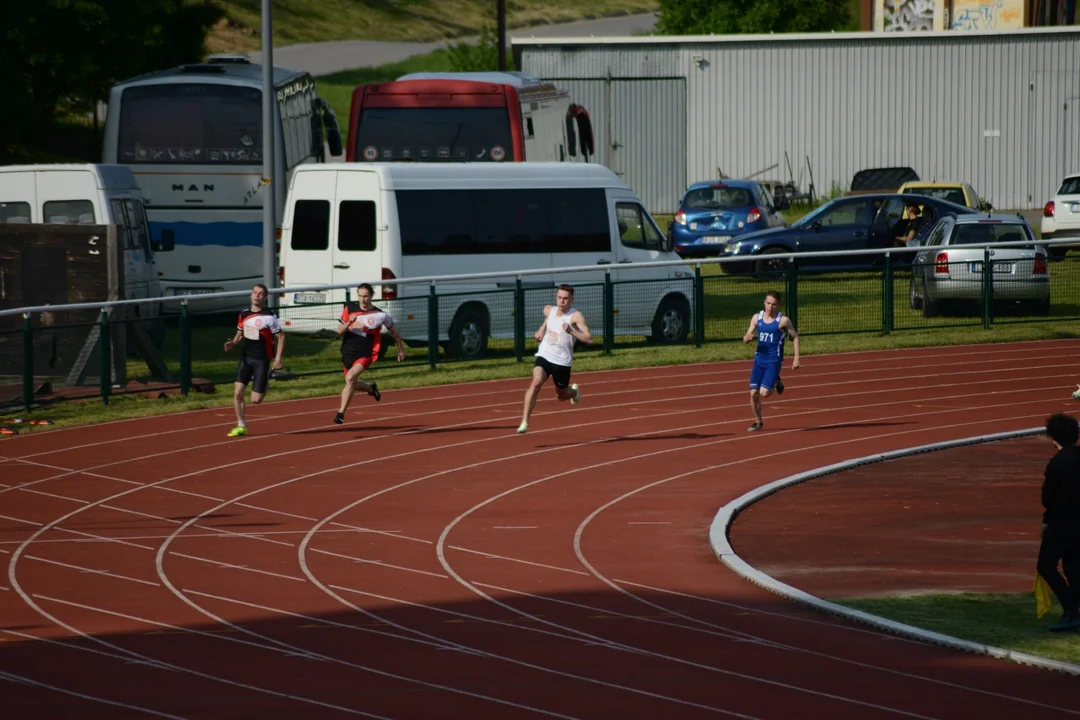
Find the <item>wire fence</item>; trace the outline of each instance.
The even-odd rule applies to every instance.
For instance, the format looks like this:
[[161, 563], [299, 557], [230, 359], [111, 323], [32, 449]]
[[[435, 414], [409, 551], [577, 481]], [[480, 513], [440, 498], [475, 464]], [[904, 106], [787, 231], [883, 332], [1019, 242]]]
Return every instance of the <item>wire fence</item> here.
[[[997, 261], [989, 244], [980, 262], [912, 264], [913, 253], [904, 250], [878, 253], [871, 261], [839, 269], [819, 269], [820, 264], [840, 265], [851, 253], [810, 253], [774, 256], [781, 262], [760, 273], [724, 259], [625, 266], [599, 273], [595, 267], [548, 269], [514, 274], [394, 280], [394, 297], [379, 296], [374, 304], [390, 312], [408, 347], [405, 363], [420, 367], [495, 357], [522, 360], [535, 353], [544, 305], [553, 304], [558, 282], [575, 284], [575, 306], [583, 311], [596, 342], [585, 351], [611, 353], [634, 347], [739, 342], [770, 289], [782, 293], [782, 308], [803, 335], [886, 334], [916, 331], [946, 332], [951, 328], [1080, 320], [1080, 256], [1070, 254], [1059, 260]], [[238, 354], [225, 352], [224, 342], [234, 334], [239, 311], [248, 305], [247, 292], [139, 301], [0, 309], [0, 405], [30, 408], [43, 397], [92, 398], [178, 389], [183, 394], [234, 381]], [[346, 301], [356, 285], [274, 289], [280, 301], [276, 310], [287, 337], [286, 362], [293, 377], [340, 373], [340, 338], [336, 331], [342, 303], [294, 304], [290, 300], [302, 291], [344, 290]], [[200, 313], [200, 305], [227, 297], [236, 298], [236, 312]], [[383, 281], [369, 281], [382, 294]], [[555, 280], [535, 282], [535, 273]], [[383, 352], [394, 344], [384, 337]]]

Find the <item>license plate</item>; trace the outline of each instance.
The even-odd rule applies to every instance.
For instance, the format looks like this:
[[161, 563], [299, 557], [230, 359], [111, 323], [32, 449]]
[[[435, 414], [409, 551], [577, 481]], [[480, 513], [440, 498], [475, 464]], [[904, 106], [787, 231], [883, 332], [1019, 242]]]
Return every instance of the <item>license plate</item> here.
[[294, 304], [322, 304], [326, 302], [326, 297], [325, 293], [294, 293]]
[[209, 288], [176, 288], [173, 293], [177, 296], [182, 296], [205, 295], [221, 291]]
[[[1014, 265], [1010, 263], [1009, 264], [1001, 263], [995, 263], [993, 266], [993, 273], [1012, 273], [1014, 269]], [[970, 268], [972, 273], [982, 273], [983, 269], [983, 263], [979, 262], [972, 263]]]
[[702, 239], [702, 243], [713, 244], [725, 243], [731, 239], [731, 236], [704, 236]]

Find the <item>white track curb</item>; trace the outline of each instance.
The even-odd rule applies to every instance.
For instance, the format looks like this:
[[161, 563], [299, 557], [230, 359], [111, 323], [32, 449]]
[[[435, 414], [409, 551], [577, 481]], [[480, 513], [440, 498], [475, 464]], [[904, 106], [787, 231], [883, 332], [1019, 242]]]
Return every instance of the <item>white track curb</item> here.
[[1063, 662], [961, 639], [918, 628], [850, 608], [818, 598], [768, 576], [749, 565], [735, 553], [728, 540], [728, 530], [740, 512], [760, 500], [783, 489], [811, 480], [863, 465], [872, 464], [900, 457], [957, 447], [1041, 434], [1046, 430], [1040, 427], [931, 444], [853, 459], [783, 478], [750, 491], [722, 507], [715, 516], [709, 531], [709, 541], [717, 557], [733, 572], [743, 578], [782, 597], [843, 618], [928, 643], [1080, 676], [1080, 665]]

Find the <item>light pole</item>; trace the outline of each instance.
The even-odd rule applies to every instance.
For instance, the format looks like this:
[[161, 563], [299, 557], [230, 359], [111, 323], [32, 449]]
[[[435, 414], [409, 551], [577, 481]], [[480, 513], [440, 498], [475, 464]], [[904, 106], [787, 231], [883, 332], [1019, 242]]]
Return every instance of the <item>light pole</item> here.
[[498, 54], [498, 71], [506, 71], [506, 0], [497, 0], [497, 32]]
[[[275, 96], [273, 75], [272, 0], [262, 0], [261, 32], [262, 36], [262, 157], [263, 223], [263, 283], [268, 288], [274, 288], [276, 284], [276, 241], [275, 188], [274, 181], [279, 179], [273, 177], [274, 162], [274, 106]], [[278, 296], [273, 294], [268, 297], [269, 305], [276, 308]]]

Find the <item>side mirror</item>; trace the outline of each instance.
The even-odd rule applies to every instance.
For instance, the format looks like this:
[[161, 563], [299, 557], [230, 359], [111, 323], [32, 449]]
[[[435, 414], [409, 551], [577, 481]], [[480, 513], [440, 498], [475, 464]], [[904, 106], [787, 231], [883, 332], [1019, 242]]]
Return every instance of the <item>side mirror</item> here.
[[175, 242], [174, 231], [171, 229], [163, 229], [158, 240], [152, 243], [153, 252], [167, 252], [175, 250]]
[[319, 98], [318, 101], [322, 114], [322, 119], [326, 134], [326, 139], [331, 156], [338, 157], [343, 154], [343, 142], [341, 132], [335, 115], [329, 104], [325, 99]]
[[673, 230], [674, 225], [674, 221], [669, 221], [667, 224], [667, 229], [669, 232]]
[[985, 208], [987, 211], [991, 211], [994, 209], [992, 204], [988, 202], [985, 203]]
[[670, 233], [663, 237], [660, 243], [660, 248], [662, 252], [669, 253], [673, 251], [674, 245], [673, 238]]
[[815, 220], [811, 226], [815, 232], [820, 232], [823, 226], [820, 220]]

